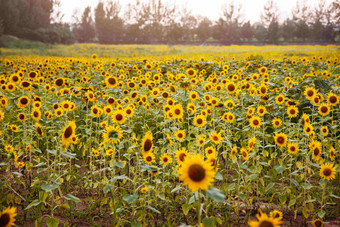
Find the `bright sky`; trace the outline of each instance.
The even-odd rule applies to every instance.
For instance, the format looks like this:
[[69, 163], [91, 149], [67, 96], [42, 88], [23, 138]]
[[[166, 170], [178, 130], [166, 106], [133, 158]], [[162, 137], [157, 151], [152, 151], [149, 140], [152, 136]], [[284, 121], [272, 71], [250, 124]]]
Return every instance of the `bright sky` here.
[[[217, 20], [221, 15], [221, 7], [231, 0], [162, 0], [166, 2], [174, 3], [178, 6], [182, 7], [183, 5], [188, 7], [194, 15], [199, 15], [208, 17], [211, 20]], [[77, 9], [80, 15], [83, 11], [86, 6], [91, 6], [93, 10], [100, 0], [60, 0], [61, 4], [62, 4], [61, 9], [64, 15], [63, 22], [73, 22], [72, 18], [73, 12]], [[245, 18], [252, 23], [260, 21], [260, 15], [267, 0], [237, 0], [234, 2], [243, 4], [243, 10]], [[297, 0], [274, 0], [280, 11], [281, 17], [285, 17], [290, 16], [291, 11], [296, 5]], [[133, 3], [137, 0], [119, 0], [122, 6], [126, 5], [129, 3]], [[317, 4], [319, 0], [306, 0], [308, 5], [313, 6]], [[326, 2], [330, 2], [332, 0], [326, 0]], [[108, 0], [102, 0], [104, 2]]]

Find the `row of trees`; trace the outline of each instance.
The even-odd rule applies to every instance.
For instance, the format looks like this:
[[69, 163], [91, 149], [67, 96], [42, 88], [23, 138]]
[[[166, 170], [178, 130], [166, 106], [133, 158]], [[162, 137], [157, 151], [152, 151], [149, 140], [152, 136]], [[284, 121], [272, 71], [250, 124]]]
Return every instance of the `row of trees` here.
[[74, 17], [75, 23], [71, 25], [62, 23], [62, 17], [59, 0], [0, 0], [0, 33], [15, 35], [22, 38], [52, 43], [97, 42], [105, 44], [128, 43], [144, 44], [151, 43], [165, 43], [172, 44], [183, 43], [187, 44], [213, 41], [218, 44], [240, 44], [244, 43], [259, 44], [267, 43], [276, 44], [284, 42], [325, 42], [330, 43], [335, 41], [340, 29], [340, 0], [335, 0], [330, 4], [325, 4], [325, 0], [320, 0], [318, 5], [310, 7], [306, 4], [306, 0], [298, 1], [290, 17], [280, 20], [280, 13], [273, 0], [268, 0], [261, 15], [261, 22], [253, 24], [246, 20], [242, 7], [233, 1], [223, 7], [221, 12], [221, 16], [216, 22], [201, 16], [195, 16], [185, 8], [181, 8], [160, 0], [151, 0], [147, 2], [138, 0], [133, 4], [128, 4], [123, 11], [122, 6], [118, 0], [112, 0], [100, 1], [94, 9], [87, 6], [80, 17]]

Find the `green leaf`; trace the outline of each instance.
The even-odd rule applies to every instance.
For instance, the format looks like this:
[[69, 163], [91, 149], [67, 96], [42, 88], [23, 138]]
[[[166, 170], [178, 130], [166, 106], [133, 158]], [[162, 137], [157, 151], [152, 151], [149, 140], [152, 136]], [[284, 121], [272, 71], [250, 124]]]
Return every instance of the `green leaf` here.
[[191, 205], [187, 204], [183, 204], [182, 207], [183, 212], [186, 216], [187, 215], [191, 208]]
[[171, 189], [171, 193], [173, 193], [181, 189], [182, 187], [179, 185], [177, 186], [172, 190]]
[[202, 221], [202, 222], [204, 226], [205, 227], [214, 227], [215, 225], [215, 219], [213, 218], [205, 217]]
[[131, 227], [142, 227], [142, 223], [138, 222], [139, 223], [132, 222], [131, 225]]
[[150, 171], [157, 171], [157, 168], [153, 166], [146, 165], [142, 165], [141, 167], [140, 165], [141, 169], [144, 169]]
[[303, 215], [307, 220], [309, 216], [308, 208], [306, 207], [304, 207], [302, 211]]
[[289, 207], [293, 206], [296, 202], [296, 198], [292, 199], [291, 199], [288, 206]]
[[223, 202], [225, 201], [225, 197], [224, 195], [219, 189], [211, 187], [212, 188], [209, 188], [206, 192], [209, 197], [214, 200], [219, 202]]
[[72, 159], [76, 158], [76, 154], [65, 151], [66, 152], [62, 152], [60, 153], [61, 155], [62, 156], [66, 158], [71, 158]]
[[312, 188], [312, 185], [309, 183], [301, 183], [301, 186], [306, 190], [308, 190]]
[[298, 182], [297, 182], [293, 179], [291, 177], [290, 181], [295, 185], [298, 186], [299, 185]]
[[198, 194], [196, 193], [194, 193], [190, 198], [188, 203], [191, 204], [193, 204], [198, 198]]
[[115, 161], [114, 166], [121, 168], [124, 168], [124, 164], [120, 162], [116, 162]]
[[215, 176], [215, 179], [219, 180], [223, 180], [223, 177], [221, 173], [217, 172]]
[[336, 195], [332, 194], [330, 194], [330, 197], [337, 198], [335, 199], [340, 199], [340, 197]]
[[286, 166], [284, 165], [280, 166], [278, 165], [274, 167], [278, 174], [280, 174], [285, 170]]
[[77, 197], [70, 194], [68, 194], [64, 196], [65, 199], [70, 200], [76, 202], [77, 203], [82, 201]]
[[49, 192], [59, 187], [59, 185], [57, 184], [44, 184], [41, 186], [41, 190], [42, 189], [47, 192]]
[[279, 198], [281, 204], [285, 204], [287, 200], [287, 198], [286, 193], [284, 193], [280, 195]]
[[121, 180], [126, 179], [130, 180], [127, 176], [123, 175], [118, 176], [114, 177], [110, 180], [112, 181], [117, 180]]
[[252, 174], [249, 176], [249, 180], [252, 181], [258, 177], [258, 174]]
[[269, 167], [268, 163], [264, 162], [259, 162], [260, 164], [266, 167]]
[[319, 217], [322, 218], [325, 216], [326, 212], [324, 211], [319, 211], [318, 214]]
[[40, 200], [36, 199], [37, 200], [33, 200], [25, 209], [26, 210], [30, 209], [32, 207], [37, 206], [42, 202]]
[[268, 184], [265, 190], [267, 192], [275, 186], [275, 184], [276, 183], [272, 182]]
[[133, 203], [134, 201], [138, 199], [138, 195], [134, 194], [135, 195], [131, 195], [127, 194], [123, 196], [123, 200], [129, 204]]
[[146, 207], [148, 208], [154, 212], [157, 212], [155, 213], [161, 214], [161, 212], [154, 208], [149, 205]]
[[53, 155], [56, 155], [57, 151], [55, 150], [51, 150], [47, 149], [47, 152]]
[[46, 223], [47, 227], [58, 227], [59, 225], [59, 219], [57, 218], [48, 217], [46, 220]]
[[319, 183], [322, 187], [323, 186], [327, 183], [327, 180], [325, 179], [320, 179]]
[[231, 183], [231, 185], [230, 183], [227, 189], [228, 192], [234, 190], [236, 186], [236, 184], [235, 183]]

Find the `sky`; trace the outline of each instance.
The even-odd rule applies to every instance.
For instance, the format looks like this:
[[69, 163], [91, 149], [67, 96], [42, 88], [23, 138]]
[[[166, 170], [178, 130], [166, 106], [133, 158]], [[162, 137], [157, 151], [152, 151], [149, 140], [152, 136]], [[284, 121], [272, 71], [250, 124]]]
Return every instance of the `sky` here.
[[[192, 14], [197, 15], [205, 16], [211, 20], [217, 20], [221, 15], [222, 10], [222, 6], [231, 1], [229, 0], [162, 0], [170, 3], [174, 3], [182, 8], [182, 6], [187, 6], [187, 8], [191, 10]], [[86, 6], [91, 6], [93, 10], [100, 0], [60, 0], [61, 4], [61, 10], [64, 14], [63, 21], [66, 22], [74, 22], [72, 16], [77, 9], [79, 16], [80, 16]], [[247, 20], [253, 23], [260, 21], [260, 15], [267, 0], [236, 0], [235, 2], [243, 4], [243, 14]], [[274, 0], [279, 9], [281, 18], [291, 16], [291, 11], [296, 5], [297, 0]], [[119, 0], [119, 1], [123, 7], [129, 3], [134, 3], [136, 0]], [[313, 6], [317, 4], [319, 0], [306, 0], [307, 4]], [[325, 1], [329, 2], [332, 0], [327, 0]], [[102, 0], [104, 2], [108, 0]]]

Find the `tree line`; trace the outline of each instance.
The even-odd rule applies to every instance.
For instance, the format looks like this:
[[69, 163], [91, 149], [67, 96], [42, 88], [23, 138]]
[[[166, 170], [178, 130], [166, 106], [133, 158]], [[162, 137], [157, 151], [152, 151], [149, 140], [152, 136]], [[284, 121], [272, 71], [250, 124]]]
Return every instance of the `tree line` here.
[[74, 16], [75, 23], [69, 24], [61, 22], [63, 15], [60, 9], [60, 0], [0, 0], [0, 34], [14, 35], [20, 38], [48, 43], [61, 43], [68, 44], [76, 42], [83, 43], [94, 42], [104, 44], [215, 44], [225, 45], [240, 44], [271, 44], [294, 43], [333, 43], [340, 40], [340, 0], [335, 0], [328, 4], [324, 0], [320, 0], [318, 4], [312, 7], [308, 6], [305, 0], [299, 0], [288, 18], [280, 19], [280, 11], [273, 0], [268, 0], [265, 5], [261, 14], [261, 22], [251, 24], [243, 13], [243, 7], [235, 1], [225, 4], [219, 13], [222, 15], [217, 21], [212, 21], [205, 17], [194, 15], [188, 10], [161, 0], [151, 0], [147, 2], [138, 0], [133, 4], [126, 5], [124, 9], [118, 0], [112, 0], [100, 1], [95, 8], [86, 7], [80, 16]]

